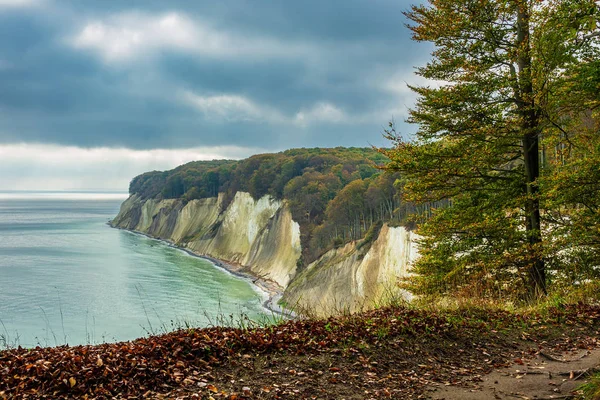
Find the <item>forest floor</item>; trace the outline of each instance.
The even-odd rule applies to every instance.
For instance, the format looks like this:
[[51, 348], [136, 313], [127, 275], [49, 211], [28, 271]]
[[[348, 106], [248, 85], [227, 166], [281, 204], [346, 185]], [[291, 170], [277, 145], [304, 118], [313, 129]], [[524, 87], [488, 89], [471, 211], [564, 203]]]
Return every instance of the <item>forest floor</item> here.
[[536, 312], [514, 312], [485, 308], [469, 308], [453, 310], [422, 310], [399, 306], [324, 320], [296, 320], [265, 328], [241, 329], [217, 327], [185, 330], [124, 343], [85, 346], [6, 350], [0, 353], [0, 398], [137, 398], [226, 399], [419, 399], [532, 399], [573, 398], [573, 391], [600, 367], [600, 306], [577, 304], [545, 308]]

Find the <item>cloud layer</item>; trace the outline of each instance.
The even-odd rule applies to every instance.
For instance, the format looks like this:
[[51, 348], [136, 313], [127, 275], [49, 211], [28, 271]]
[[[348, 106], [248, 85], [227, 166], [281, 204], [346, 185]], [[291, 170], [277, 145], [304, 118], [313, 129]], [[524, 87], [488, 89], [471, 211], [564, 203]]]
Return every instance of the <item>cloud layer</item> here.
[[135, 149], [178, 148], [233, 145], [243, 147], [253, 146], [273, 150], [302, 146], [350, 146], [383, 145], [382, 128], [392, 116], [401, 122], [415, 97], [403, 87], [404, 80], [411, 81], [413, 67], [426, 59], [427, 49], [410, 42], [401, 12], [408, 7], [408, 0], [364, 0], [285, 2], [227, 0], [222, 2], [137, 0], [123, 2], [114, 0], [66, 2], [47, 0], [0, 0], [0, 143], [40, 143], [86, 147], [121, 147]]

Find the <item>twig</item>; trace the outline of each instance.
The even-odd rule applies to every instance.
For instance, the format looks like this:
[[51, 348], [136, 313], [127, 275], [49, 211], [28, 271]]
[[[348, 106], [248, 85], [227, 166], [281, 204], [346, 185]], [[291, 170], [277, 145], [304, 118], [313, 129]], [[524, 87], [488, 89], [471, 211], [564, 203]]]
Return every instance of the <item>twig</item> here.
[[596, 372], [600, 371], [600, 368], [596, 367], [594, 368], [589, 368], [581, 370], [574, 370], [570, 371], [558, 372], [557, 375], [562, 376], [569, 376], [569, 379], [573, 380], [577, 380], [585, 376], [588, 376]]

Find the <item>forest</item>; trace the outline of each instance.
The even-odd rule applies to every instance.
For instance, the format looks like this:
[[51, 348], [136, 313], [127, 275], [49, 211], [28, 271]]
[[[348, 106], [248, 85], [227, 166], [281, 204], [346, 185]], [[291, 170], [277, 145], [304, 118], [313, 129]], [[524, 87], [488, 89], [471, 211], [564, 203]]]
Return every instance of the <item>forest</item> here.
[[224, 195], [223, 211], [238, 191], [249, 192], [256, 200], [266, 195], [288, 202], [293, 218], [300, 226], [303, 254], [300, 267], [305, 266], [329, 249], [366, 236], [371, 241], [384, 221], [394, 224], [412, 224], [408, 216], [431, 210], [429, 203], [417, 207], [411, 203], [405, 203], [395, 185], [400, 175], [396, 172], [382, 170], [389, 159], [375, 148], [327, 148], [293, 149], [278, 153], [255, 155], [241, 161], [223, 160], [191, 162], [169, 171], [145, 173], [133, 179], [130, 185], [130, 193], [146, 198], [180, 198], [185, 202], [196, 199], [215, 197], [220, 193]]

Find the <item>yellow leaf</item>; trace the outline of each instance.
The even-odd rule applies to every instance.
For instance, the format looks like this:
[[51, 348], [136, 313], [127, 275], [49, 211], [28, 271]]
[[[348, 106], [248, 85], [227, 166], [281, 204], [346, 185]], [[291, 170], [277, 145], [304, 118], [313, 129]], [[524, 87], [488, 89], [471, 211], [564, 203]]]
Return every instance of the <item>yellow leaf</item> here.
[[208, 384], [207, 389], [210, 391], [217, 394], [218, 390], [214, 385], [209, 385]]
[[75, 378], [71, 377], [70, 379], [69, 377], [69, 383], [71, 388], [75, 386], [76, 385], [76, 381]]

